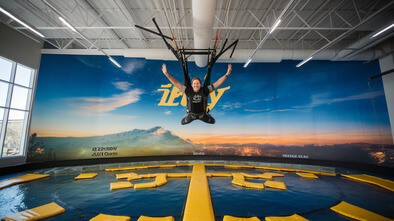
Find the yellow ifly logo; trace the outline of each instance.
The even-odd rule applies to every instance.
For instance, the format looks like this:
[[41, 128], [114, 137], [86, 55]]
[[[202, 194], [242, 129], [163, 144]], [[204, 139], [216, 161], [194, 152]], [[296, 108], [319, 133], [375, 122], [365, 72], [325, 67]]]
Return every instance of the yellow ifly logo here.
[[[181, 92], [180, 92], [178, 88], [175, 87], [171, 84], [167, 84], [165, 85], [161, 85], [161, 88], [157, 90], [159, 91], [163, 91], [163, 94], [158, 106], [178, 106], [179, 104], [179, 97], [182, 96], [180, 103], [182, 106], [186, 106], [187, 104], [185, 95]], [[208, 104], [210, 110], [212, 110], [220, 98], [226, 90], [230, 89], [230, 86], [227, 87], [218, 89], [210, 93], [210, 97], [211, 103]]]

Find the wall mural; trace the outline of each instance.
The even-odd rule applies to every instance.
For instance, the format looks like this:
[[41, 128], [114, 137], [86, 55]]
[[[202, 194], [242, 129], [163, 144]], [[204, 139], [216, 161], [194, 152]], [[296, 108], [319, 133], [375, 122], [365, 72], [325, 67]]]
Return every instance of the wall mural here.
[[[181, 125], [180, 121], [186, 112], [186, 100], [161, 72], [161, 65], [166, 62], [168, 72], [179, 81], [183, 82], [180, 64], [176, 61], [163, 61], [116, 57], [123, 68], [116, 68], [105, 56], [71, 55], [50, 55], [44, 54], [41, 61], [31, 125], [28, 152], [28, 162], [96, 158], [165, 155], [231, 155], [315, 159], [359, 162], [393, 166], [389, 163], [393, 156], [393, 143], [385, 98], [381, 79], [369, 80], [369, 77], [380, 72], [378, 63], [314, 61], [309, 62], [300, 68], [295, 67], [298, 61], [283, 61], [279, 63], [251, 63], [247, 68], [243, 68], [241, 63], [234, 63], [231, 74], [224, 84], [210, 95], [209, 103], [212, 115], [216, 120], [216, 124], [210, 125], [197, 120], [187, 125]], [[214, 82], [227, 71], [227, 63], [216, 63], [213, 69], [211, 82]], [[192, 61], [189, 65], [190, 77], [204, 77], [206, 69], [197, 67]]]

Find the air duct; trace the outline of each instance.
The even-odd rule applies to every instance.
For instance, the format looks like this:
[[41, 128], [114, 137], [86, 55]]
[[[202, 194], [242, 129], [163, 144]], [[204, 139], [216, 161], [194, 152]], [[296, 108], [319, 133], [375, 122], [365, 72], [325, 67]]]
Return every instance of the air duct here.
[[[193, 29], [194, 35], [194, 49], [205, 49], [209, 48], [212, 34], [213, 26], [215, 11], [216, 4], [216, 0], [192, 0]], [[199, 67], [203, 67], [207, 65], [207, 55], [194, 55], [196, 65]]]

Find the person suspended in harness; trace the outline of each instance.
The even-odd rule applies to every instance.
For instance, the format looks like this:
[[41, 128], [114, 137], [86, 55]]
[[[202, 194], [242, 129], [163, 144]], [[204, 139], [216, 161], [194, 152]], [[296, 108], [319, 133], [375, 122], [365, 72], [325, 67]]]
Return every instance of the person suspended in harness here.
[[219, 87], [226, 80], [230, 74], [232, 69], [232, 65], [228, 63], [227, 73], [220, 78], [214, 83], [210, 85], [210, 79], [211, 71], [209, 70], [206, 76], [203, 87], [200, 78], [196, 77], [191, 80], [187, 71], [183, 71], [184, 82], [183, 85], [167, 72], [166, 64], [162, 64], [162, 71], [172, 84], [182, 92], [186, 95], [187, 101], [187, 112], [181, 121], [182, 125], [188, 124], [193, 121], [197, 119], [210, 124], [214, 124], [215, 120], [208, 112], [207, 107], [207, 103], [209, 94]]

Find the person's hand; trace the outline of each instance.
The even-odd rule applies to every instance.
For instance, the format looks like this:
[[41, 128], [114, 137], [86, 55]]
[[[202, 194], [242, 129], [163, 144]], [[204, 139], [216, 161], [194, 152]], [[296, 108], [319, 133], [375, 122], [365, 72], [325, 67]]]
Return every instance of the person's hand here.
[[227, 76], [231, 73], [232, 69], [232, 65], [230, 64], [228, 64], [228, 68], [226, 76], [227, 74]]
[[166, 63], [165, 65], [163, 62], [162, 69], [162, 71], [165, 75], [167, 72]]

